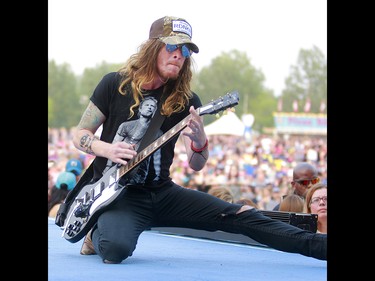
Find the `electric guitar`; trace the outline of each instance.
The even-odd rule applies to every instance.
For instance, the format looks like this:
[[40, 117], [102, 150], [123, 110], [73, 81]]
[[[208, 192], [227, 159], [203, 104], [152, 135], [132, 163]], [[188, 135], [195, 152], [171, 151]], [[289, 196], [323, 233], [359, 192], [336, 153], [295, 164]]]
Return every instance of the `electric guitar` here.
[[[119, 183], [120, 178], [124, 176], [129, 176], [130, 172], [145, 159], [164, 145], [185, 128], [186, 128], [191, 114], [190, 114], [141, 151], [135, 157], [128, 161], [126, 165], [113, 165], [99, 180], [94, 183], [83, 186], [71, 204], [68, 210], [64, 226], [62, 226], [63, 232], [62, 237], [71, 242], [74, 243], [83, 238], [96, 222], [98, 216], [126, 190], [126, 180]], [[233, 91], [218, 99], [198, 108], [197, 111], [200, 116], [208, 114], [214, 114], [237, 105], [239, 101], [239, 95], [237, 91]]]

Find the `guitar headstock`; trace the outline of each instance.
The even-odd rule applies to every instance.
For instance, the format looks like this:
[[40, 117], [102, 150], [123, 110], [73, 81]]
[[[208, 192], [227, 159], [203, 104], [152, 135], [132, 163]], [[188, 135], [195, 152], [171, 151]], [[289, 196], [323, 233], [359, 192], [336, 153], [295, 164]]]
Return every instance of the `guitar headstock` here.
[[199, 110], [199, 115], [214, 114], [215, 114], [224, 110], [235, 106], [238, 105], [239, 101], [239, 95], [238, 91], [233, 91], [229, 93], [228, 93], [224, 96], [212, 101], [209, 103], [200, 107]]

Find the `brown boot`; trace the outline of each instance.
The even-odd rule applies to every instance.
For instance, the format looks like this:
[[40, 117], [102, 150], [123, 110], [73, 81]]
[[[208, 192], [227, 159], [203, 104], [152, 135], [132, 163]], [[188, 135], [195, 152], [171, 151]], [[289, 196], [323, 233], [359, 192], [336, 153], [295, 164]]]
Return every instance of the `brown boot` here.
[[80, 252], [81, 255], [92, 255], [96, 254], [91, 238], [91, 236], [92, 228], [86, 235], [82, 246]]

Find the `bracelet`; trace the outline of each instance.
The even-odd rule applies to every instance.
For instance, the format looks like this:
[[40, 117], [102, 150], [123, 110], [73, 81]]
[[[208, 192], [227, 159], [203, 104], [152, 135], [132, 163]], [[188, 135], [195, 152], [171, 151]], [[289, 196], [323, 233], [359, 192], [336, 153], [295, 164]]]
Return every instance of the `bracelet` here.
[[208, 146], [208, 140], [206, 137], [206, 141], [203, 147], [199, 149], [195, 148], [193, 144], [193, 141], [191, 141], [191, 148], [194, 152], [199, 153], [200, 153], [205, 150]]

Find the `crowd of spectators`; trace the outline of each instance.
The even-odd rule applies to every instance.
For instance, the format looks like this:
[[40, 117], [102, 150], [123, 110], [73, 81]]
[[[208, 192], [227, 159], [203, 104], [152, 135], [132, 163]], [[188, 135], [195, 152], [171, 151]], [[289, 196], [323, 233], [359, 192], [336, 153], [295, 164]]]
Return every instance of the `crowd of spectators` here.
[[[227, 135], [209, 135], [209, 150], [210, 156], [206, 166], [202, 171], [196, 172], [188, 168], [187, 157], [183, 145], [179, 138], [176, 144], [175, 152], [175, 158], [171, 167], [171, 177], [176, 183], [186, 187], [207, 192], [209, 189], [223, 186], [229, 189], [233, 195], [235, 201], [246, 199], [252, 200], [262, 210], [272, 210], [280, 201], [282, 196], [288, 194], [293, 169], [298, 162], [308, 162], [315, 165], [324, 184], [327, 180], [327, 136], [259, 135], [253, 134], [250, 140], [242, 137]], [[72, 132], [74, 128], [69, 129], [61, 128], [48, 128], [48, 162], [49, 188], [54, 185], [59, 174], [64, 171], [69, 160], [73, 158], [81, 161], [83, 172], [93, 160], [93, 156], [81, 152], [74, 147], [72, 141]]]

